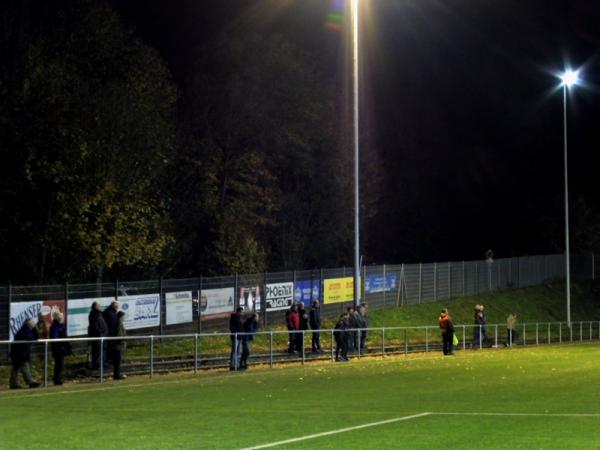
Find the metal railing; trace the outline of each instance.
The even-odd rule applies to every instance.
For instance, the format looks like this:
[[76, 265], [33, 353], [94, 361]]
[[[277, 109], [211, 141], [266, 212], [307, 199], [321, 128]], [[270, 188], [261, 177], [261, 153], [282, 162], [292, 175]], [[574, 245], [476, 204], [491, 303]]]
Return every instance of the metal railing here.
[[[195, 374], [203, 370], [229, 367], [232, 356], [227, 342], [242, 340], [249, 333], [190, 333], [190, 334], [113, 337], [48, 339], [36, 341], [0, 341], [0, 348], [16, 344], [28, 344], [34, 348], [32, 359], [43, 378], [43, 385], [48, 386], [48, 374], [51, 367], [50, 349], [52, 343], [70, 342], [75, 350], [76, 365], [85, 365], [85, 377], [92, 379], [97, 378], [102, 383], [107, 379], [103, 363], [97, 371], [88, 369], [88, 344], [100, 341], [100, 361], [104, 361], [105, 343], [113, 340], [124, 341], [137, 346], [122, 367], [125, 372], [144, 373], [152, 377], [159, 371], [193, 370]], [[477, 349], [534, 345], [600, 341], [600, 321], [572, 322], [571, 328], [564, 322], [540, 322], [519, 324], [512, 333], [508, 331], [506, 324], [474, 325], [455, 325], [455, 334], [459, 340], [457, 350]], [[250, 363], [271, 366], [276, 364], [295, 363], [305, 364], [310, 361], [335, 361], [335, 329], [316, 330], [292, 330], [268, 331], [253, 333], [254, 352], [250, 354]], [[348, 354], [357, 358], [431, 352], [443, 348], [439, 328], [433, 325], [413, 327], [379, 327], [344, 330], [347, 340], [356, 339], [356, 347]], [[313, 333], [320, 333], [326, 351], [319, 353], [308, 352], [306, 343]], [[302, 335], [301, 348], [292, 355], [287, 351], [290, 335]], [[189, 343], [189, 352], [169, 349], [169, 342]], [[237, 362], [240, 355], [236, 349], [233, 356]], [[367, 338], [362, 342], [364, 332]], [[145, 348], [140, 351], [140, 344]]]

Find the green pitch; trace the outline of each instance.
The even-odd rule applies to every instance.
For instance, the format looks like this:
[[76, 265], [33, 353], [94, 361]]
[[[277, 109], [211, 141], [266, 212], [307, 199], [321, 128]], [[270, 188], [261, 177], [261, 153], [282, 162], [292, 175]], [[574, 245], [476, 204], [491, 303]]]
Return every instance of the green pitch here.
[[600, 448], [600, 346], [593, 344], [461, 352], [452, 358], [434, 354], [418, 356], [355, 360], [349, 363], [324, 363], [271, 369], [254, 367], [245, 373], [219, 372], [148, 378], [131, 378], [126, 381], [0, 393], [0, 448], [99, 448], [247, 448], [296, 439], [273, 448], [407, 449], [426, 448], [511, 448]]

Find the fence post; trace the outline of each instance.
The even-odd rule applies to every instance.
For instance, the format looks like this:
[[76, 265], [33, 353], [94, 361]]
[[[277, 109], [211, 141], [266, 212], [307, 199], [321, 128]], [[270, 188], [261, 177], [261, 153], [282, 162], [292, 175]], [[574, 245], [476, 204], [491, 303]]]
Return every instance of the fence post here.
[[405, 327], [404, 331], [404, 335], [405, 349], [405, 356], [407, 356], [408, 352], [408, 343], [407, 330]]
[[425, 351], [428, 352], [429, 350], [428, 333], [428, 328], [426, 325], [425, 330]]
[[48, 342], [47, 339], [44, 345], [44, 387], [48, 387]]
[[562, 343], [562, 322], [559, 322], [559, 343]]
[[462, 338], [463, 350], [466, 350], [466, 327], [464, 324], [462, 327]]
[[[197, 329], [198, 333], [200, 333], [202, 329], [201, 321], [202, 319], [202, 301], [203, 281], [203, 277], [201, 273], [199, 280], [198, 299], [198, 320]], [[234, 292], [234, 298], [235, 296], [235, 290]], [[207, 306], [208, 308], [208, 303]]]
[[198, 335], [196, 332], [194, 339], [194, 373], [197, 373], [198, 371]]
[[[384, 308], [386, 308], [386, 296], [387, 286], [386, 269], [386, 265], [384, 262], [383, 267], [383, 273], [384, 285], [383, 296], [384, 304]], [[399, 285], [398, 288], [400, 288]]]
[[526, 338], [526, 325], [524, 322], [523, 327], [523, 344], [524, 346], [527, 345]]
[[150, 378], [154, 377], [153, 376], [154, 370], [154, 337], [152, 334], [150, 337]]
[[[331, 360], [333, 361], [335, 360], [334, 345], [335, 340], [334, 337], [334, 331], [335, 330], [331, 329]], [[322, 268], [321, 270], [321, 277], [322, 275]], [[336, 344], [337, 346], [337, 343]]]
[[584, 341], [583, 340], [582, 333], [582, 323], [584, 323], [580, 321], [580, 342]]
[[478, 261], [475, 261], [475, 278], [476, 284], [475, 288], [477, 296], [479, 293], [479, 268]]
[[437, 264], [435, 261], [434, 264], [434, 301], [437, 302]]
[[482, 325], [479, 325], [479, 349], [482, 349]]
[[462, 296], [465, 297], [465, 291], [466, 293], [465, 284], [465, 262], [463, 259], [462, 264]]
[[539, 323], [536, 322], [536, 345], [539, 345]]
[[551, 323], [548, 323], [548, 328], [547, 332], [548, 336], [548, 344], [552, 343], [551, 342]]
[[[382, 328], [381, 340], [382, 348], [382, 358], [386, 357], [385, 356], [385, 328]], [[600, 334], [600, 331], [599, 332]]]
[[422, 263], [419, 263], [419, 280], [418, 289], [418, 303], [420, 304], [422, 300]]
[[269, 364], [272, 369], [273, 366], [273, 333], [274, 332], [270, 331], [269, 336]]
[[568, 325], [569, 331], [569, 338], [570, 342], [573, 342], [573, 327], [572, 322], [569, 327]]
[[358, 345], [357, 350], [357, 355], [359, 360], [361, 356], [361, 332], [360, 328], [357, 332], [356, 330], [357, 336], [357, 343]]
[[451, 263], [452, 262], [448, 261], [448, 285], [448, 297], [446, 298], [451, 299], [452, 297], [452, 281], [451, 276], [452, 272]]
[[102, 336], [100, 339], [100, 380], [101, 384], [103, 382], [104, 374], [104, 339]]
[[163, 279], [162, 275], [159, 279], [159, 312], [160, 310], [159, 318], [160, 322], [159, 323], [159, 334], [163, 336], [163, 331], [166, 313], [166, 302], [163, 287]]
[[498, 326], [496, 323], [495, 328], [495, 346], [497, 349], [498, 345]]
[[592, 338], [592, 323], [590, 320], [589, 327], [589, 339], [591, 342]]

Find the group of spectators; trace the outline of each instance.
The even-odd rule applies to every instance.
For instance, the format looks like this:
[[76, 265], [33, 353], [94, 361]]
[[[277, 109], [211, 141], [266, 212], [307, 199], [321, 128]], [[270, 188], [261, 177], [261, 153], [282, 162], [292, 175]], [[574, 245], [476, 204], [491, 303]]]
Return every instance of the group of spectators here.
[[364, 349], [366, 345], [368, 323], [367, 312], [367, 303], [361, 303], [356, 310], [352, 307], [348, 307], [346, 312], [341, 314], [335, 326], [334, 332], [334, 336], [336, 344], [335, 361], [348, 361], [348, 352], [350, 352]]
[[[88, 318], [88, 336], [96, 338], [101, 337], [121, 337], [126, 336], [124, 324], [125, 313], [119, 309], [119, 303], [114, 301], [102, 311], [99, 302], [93, 302]], [[108, 369], [112, 363], [113, 369], [113, 379], [117, 380], [121, 380], [126, 377], [121, 371], [122, 355], [125, 348], [125, 344], [124, 340], [118, 339], [112, 339], [103, 342], [95, 340], [91, 342], [91, 368], [94, 370], [99, 370], [102, 364], [103, 369]]]
[[[41, 315], [37, 319], [31, 318], [27, 319], [14, 337], [15, 341], [35, 341], [39, 339], [62, 339], [66, 337], [66, 332], [64, 322], [64, 316], [58, 309], [52, 312], [52, 323], [49, 330]], [[19, 373], [21, 373], [25, 382], [32, 388], [40, 387], [40, 383], [34, 380], [31, 374], [31, 343], [22, 342], [11, 345], [10, 353], [11, 363], [11, 374], [9, 383], [10, 389], [19, 389], [23, 387], [19, 384]], [[64, 363], [64, 358], [72, 354], [71, 347], [69, 342], [62, 342], [52, 342], [50, 346], [54, 362], [53, 381], [55, 385], [63, 385], [62, 374]]]

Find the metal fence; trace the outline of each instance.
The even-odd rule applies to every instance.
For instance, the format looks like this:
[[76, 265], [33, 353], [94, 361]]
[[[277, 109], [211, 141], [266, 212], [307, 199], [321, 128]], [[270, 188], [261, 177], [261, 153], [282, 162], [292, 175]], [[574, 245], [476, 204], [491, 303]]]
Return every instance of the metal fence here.
[[[436, 263], [362, 266], [362, 280], [368, 281], [371, 277], [392, 277], [395, 283], [386, 285], [383, 290], [369, 289], [366, 282], [361, 283], [362, 300], [368, 303], [371, 310], [392, 306], [409, 305], [446, 300], [457, 297], [473, 295], [502, 289], [538, 285], [548, 280], [564, 277], [565, 265], [564, 255], [554, 254], [496, 259], [492, 262], [484, 260]], [[70, 284], [30, 286], [0, 286], [0, 339], [9, 339], [10, 304], [28, 301], [60, 299], [65, 301], [67, 310], [70, 300], [107, 297], [124, 298], [132, 294], [160, 294], [160, 326], [135, 330], [133, 334], [160, 335], [183, 333], [200, 333], [208, 331], [228, 331], [227, 318], [222, 316], [203, 316], [196, 300], [192, 321], [184, 324], [166, 325], [166, 294], [181, 291], [192, 291], [195, 300], [200, 298], [203, 290], [232, 287], [234, 294], [234, 307], [240, 304], [239, 291], [241, 286], [261, 286], [263, 291], [266, 284], [304, 280], [318, 281], [321, 291], [318, 296], [322, 301], [324, 280], [352, 276], [352, 267], [341, 268], [249, 274], [235, 274], [230, 276], [151, 280], [128, 282], [120, 280], [108, 283]], [[595, 279], [599, 270], [593, 254], [571, 256], [571, 269], [574, 277]], [[264, 297], [261, 306], [263, 326], [284, 325], [284, 311], [267, 311]], [[323, 318], [333, 318], [353, 303], [351, 302], [329, 304], [321, 302]], [[0, 348], [0, 362], [5, 360], [7, 353]]]
[[[130, 374], [145, 374], [151, 377], [158, 373], [184, 370], [198, 372], [202, 370], [230, 367], [231, 355], [229, 350], [232, 335], [228, 333], [194, 333], [186, 334], [155, 336], [131, 336], [115, 338], [72, 338], [53, 340], [25, 341], [33, 346], [32, 366], [34, 375], [46, 386], [54, 364], [49, 349], [51, 342], [70, 341], [75, 354], [66, 360], [65, 379], [71, 380], [75, 379], [102, 382], [109, 377], [101, 364], [97, 371], [89, 370], [89, 342], [94, 341], [126, 340], [128, 346], [123, 371]], [[515, 327], [515, 333], [509, 333], [505, 324], [491, 324], [484, 329], [475, 325], [455, 325], [455, 333], [459, 340], [456, 351], [476, 350], [490, 348], [570, 343], [594, 342], [600, 340], [600, 321], [572, 322], [571, 327], [564, 322], [524, 323]], [[442, 343], [439, 328], [435, 326], [393, 327], [346, 330], [349, 334], [355, 330], [355, 349], [349, 353], [350, 358], [376, 357], [441, 351]], [[268, 331], [255, 333], [249, 360], [250, 366], [259, 364], [265, 366], [288, 363], [304, 364], [311, 361], [335, 361], [336, 346], [333, 329], [319, 330], [323, 352], [315, 353], [309, 351], [313, 330], [292, 332], [302, 334], [302, 346], [300, 352], [288, 353], [289, 331]], [[15, 343], [8, 341], [0, 341], [0, 349]], [[1, 386], [7, 386], [7, 380], [0, 379]], [[235, 340], [243, 334], [233, 335]], [[4, 371], [8, 379], [8, 370]]]

